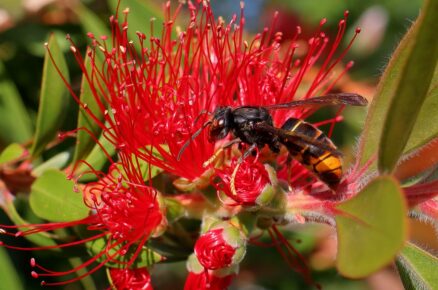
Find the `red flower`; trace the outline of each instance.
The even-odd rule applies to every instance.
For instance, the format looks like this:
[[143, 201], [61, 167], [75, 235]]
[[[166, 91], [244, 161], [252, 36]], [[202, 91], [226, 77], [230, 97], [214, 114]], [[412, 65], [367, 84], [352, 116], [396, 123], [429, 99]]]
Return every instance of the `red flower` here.
[[[123, 180], [122, 171], [115, 165], [110, 170], [110, 175], [86, 186], [85, 191], [88, 194], [87, 205], [97, 213], [99, 217], [101, 225], [95, 228], [106, 230], [113, 234], [114, 238], [135, 241], [144, 237], [148, 237], [155, 231], [162, 221], [163, 217], [157, 197], [157, 193], [153, 188], [137, 183], [132, 183], [132, 180]], [[129, 182], [128, 185], [123, 183]]]
[[147, 268], [129, 269], [122, 269], [110, 268], [109, 272], [111, 279], [112, 285], [118, 290], [152, 290], [153, 288], [151, 282], [151, 278]]
[[[147, 39], [143, 33], [137, 33], [142, 52], [137, 52], [127, 35], [128, 23], [126, 19], [120, 24], [117, 18], [111, 18], [113, 33], [110, 41], [96, 39], [93, 35], [89, 35], [93, 42], [92, 50], [89, 54], [92, 64], [92, 73], [86, 72], [81, 55], [73, 46], [73, 51], [86, 76], [96, 100], [105, 116], [106, 125], [95, 118], [105, 132], [105, 136], [121, 151], [133, 153], [140, 158], [171, 173], [193, 181], [205, 173], [204, 162], [210, 158], [214, 151], [215, 145], [209, 142], [206, 129], [190, 142], [179, 161], [177, 157], [182, 147], [206, 121], [209, 114], [219, 106], [265, 105], [288, 102], [297, 98], [308, 98], [328, 92], [351, 65], [350, 63], [338, 73], [334, 73], [334, 69], [351, 45], [334, 57], [345, 31], [347, 14], [339, 23], [339, 33], [331, 44], [327, 36], [319, 30], [307, 43], [307, 53], [301, 56], [296, 55], [301, 28], [297, 26], [291, 44], [281, 49], [282, 33], [273, 34], [274, 27], [268, 28], [251, 39], [245, 40], [243, 33], [245, 20], [242, 7], [240, 19], [236, 16], [228, 23], [216, 19], [207, 0], [195, 5], [189, 0], [190, 17], [187, 18], [186, 29], [173, 38], [174, 24], [182, 5], [171, 15], [169, 1], [166, 6], [167, 17], [161, 39], [151, 36]], [[305, 108], [297, 110], [277, 110], [273, 115], [275, 126], [281, 126], [288, 117], [305, 118], [313, 109]], [[307, 74], [318, 60], [322, 60], [322, 64], [306, 89], [298, 90]], [[97, 54], [103, 54], [105, 61], [103, 65], [97, 65]], [[110, 107], [107, 111], [105, 103]], [[81, 104], [85, 110], [87, 105]]]
[[[162, 227], [166, 221], [159, 203], [158, 192], [152, 188], [145, 185], [138, 179], [142, 172], [134, 172], [137, 168], [123, 164], [114, 164], [110, 169], [110, 173], [96, 182], [88, 184], [84, 190], [84, 202], [91, 210], [92, 214], [81, 220], [65, 222], [11, 226], [0, 225], [5, 229], [19, 229], [17, 233], [3, 232], [6, 234], [17, 237], [52, 231], [58, 229], [83, 225], [93, 234], [89, 237], [58, 245], [27, 248], [22, 248], [0, 243], [7, 248], [22, 250], [39, 250], [69, 247], [84, 244], [92, 245], [95, 255], [87, 261], [71, 270], [63, 272], [58, 272], [47, 269], [38, 264], [33, 258], [30, 265], [37, 269], [31, 273], [34, 278], [61, 276], [76, 272], [94, 263], [98, 263], [81, 276], [62, 282], [48, 282], [42, 281], [42, 285], [62, 285], [78, 280], [96, 271], [107, 263], [111, 262], [127, 268], [133, 264], [151, 235], [158, 234], [162, 231]], [[28, 230], [22, 231], [23, 228]]]
[[268, 165], [264, 165], [256, 160], [251, 158], [246, 158], [241, 164], [237, 165], [237, 161], [234, 159], [230, 166], [225, 167], [223, 170], [217, 170], [217, 174], [221, 177], [223, 183], [216, 185], [217, 189], [225, 194], [239, 205], [253, 206], [256, 205], [265, 205], [271, 201], [275, 193], [275, 187], [277, 184], [276, 174], [273, 168]]

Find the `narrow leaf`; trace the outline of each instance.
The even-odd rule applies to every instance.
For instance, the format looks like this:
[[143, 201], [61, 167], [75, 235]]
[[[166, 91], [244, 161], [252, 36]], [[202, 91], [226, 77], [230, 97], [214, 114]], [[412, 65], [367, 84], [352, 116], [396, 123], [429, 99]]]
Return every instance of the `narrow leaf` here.
[[[90, 166], [94, 170], [98, 171], [103, 169], [109, 160], [105, 152], [106, 151], [109, 156], [113, 156], [116, 152], [115, 148], [111, 142], [101, 134], [97, 144], [95, 144], [92, 150], [85, 159], [84, 162], [79, 163], [75, 171], [75, 174], [81, 174], [85, 172], [90, 170]], [[90, 181], [95, 179], [96, 177], [94, 173], [86, 174], [80, 177], [80, 182], [85, 182]]]
[[56, 170], [47, 170], [32, 184], [30, 196], [30, 205], [35, 214], [39, 217], [54, 222], [67, 222], [84, 218], [89, 214], [89, 209], [84, 205], [82, 194], [73, 190], [75, 186], [72, 180], [67, 180], [66, 176], [63, 172]]
[[99, 136], [101, 129], [95, 118], [100, 121], [103, 119], [102, 108], [101, 109], [98, 102], [95, 98], [95, 92], [97, 95], [97, 91], [94, 88], [94, 84], [90, 85], [89, 81], [93, 82], [97, 76], [93, 73], [94, 67], [100, 65], [94, 62], [87, 54], [84, 63], [89, 79], [87, 79], [85, 72], [82, 77], [81, 92], [80, 99], [81, 103], [85, 105], [87, 110], [86, 112], [82, 106], [79, 110], [77, 129], [79, 129], [77, 133], [77, 142], [74, 154], [73, 162], [75, 162], [86, 157], [92, 151], [95, 142], [92, 136]]
[[[99, 238], [91, 242], [86, 243], [86, 246], [92, 256], [97, 256], [104, 250], [107, 254], [100, 257], [96, 262], [102, 262], [110, 256], [112, 257], [105, 265], [108, 267], [119, 267], [121, 263], [126, 263], [131, 260], [136, 253], [137, 247], [130, 247], [128, 251], [122, 255], [119, 255], [121, 246], [114, 247], [108, 248], [109, 243], [108, 238], [104, 237], [103, 238]], [[143, 247], [133, 263], [132, 267], [137, 268], [147, 267], [151, 266], [156, 263], [162, 261], [162, 256], [156, 252], [148, 248]]]
[[16, 270], [12, 261], [8, 255], [6, 249], [0, 247], [0, 266], [1, 264], [0, 278], [2, 289], [15, 290], [20, 290], [24, 289], [19, 276]]
[[341, 212], [336, 217], [338, 241], [338, 249], [337, 266], [339, 271], [344, 275], [351, 278], [359, 278], [364, 277], [374, 272], [387, 265], [392, 261], [403, 246], [407, 235], [407, 210], [403, 194], [398, 184], [392, 177], [387, 176], [383, 176], [375, 179], [369, 184], [357, 195], [351, 199], [339, 204], [336, 208]]
[[[40, 101], [38, 112], [36, 130], [34, 141], [31, 151], [32, 157], [38, 157], [42, 152], [47, 144], [53, 140], [57, 136], [57, 132], [65, 117], [65, 111], [70, 99], [66, 86], [59, 73], [69, 82], [68, 70], [65, 59], [53, 34], [49, 38], [47, 45], [47, 49], [45, 56], [42, 80], [41, 88]], [[51, 53], [53, 60], [50, 58]], [[56, 67], [60, 70], [57, 71]]]
[[404, 150], [406, 154], [412, 153], [420, 148], [438, 136], [438, 70], [438, 66], [436, 66], [434, 76], [431, 82], [431, 85], [427, 94], [427, 96], [421, 108], [420, 112], [413, 128], [407, 144]]
[[404, 286], [408, 290], [431, 290], [438, 289], [438, 277], [437, 273], [438, 267], [438, 258], [416, 246], [415, 244], [408, 243], [399, 256], [396, 261], [397, 268]]
[[81, 25], [85, 33], [91, 32], [95, 35], [98, 40], [100, 36], [111, 36], [111, 32], [105, 24], [105, 23], [101, 21], [99, 17], [86, 7], [86, 6], [76, 2], [75, 11], [78, 17]]
[[0, 62], [0, 115], [2, 119], [0, 123], [0, 140], [6, 144], [13, 142], [23, 143], [29, 140], [32, 136], [33, 128], [31, 120], [22, 101], [17, 89], [12, 81], [9, 80], [6, 73], [5, 68], [2, 62]]
[[[395, 94], [396, 86], [398, 85], [402, 71], [407, 59], [409, 53], [412, 48], [415, 37], [419, 24], [417, 20], [410, 28], [401, 41], [391, 58], [378, 85], [376, 92], [370, 105], [365, 123], [365, 126], [360, 139], [358, 156], [360, 164], [363, 165], [371, 159], [376, 157], [379, 144], [381, 137], [383, 125], [387, 112], [390, 108], [390, 103]], [[376, 168], [374, 164], [370, 168]]]
[[[134, 164], [136, 172], [141, 172], [142, 177], [144, 181], [146, 181], [153, 178], [163, 171], [161, 168], [152, 165], [143, 160], [138, 158], [135, 154], [131, 154], [132, 164]], [[129, 180], [128, 175], [125, 169], [121, 166], [120, 170], [124, 176], [125, 180]], [[153, 155], [157, 156], [161, 156], [158, 151], [154, 148], [152, 152]]]
[[0, 154], [0, 165], [4, 164], [5, 163], [12, 162], [22, 157], [26, 154], [26, 149], [22, 146], [19, 144], [14, 143], [12, 144], [11, 144], [3, 150]]
[[[151, 36], [160, 37], [162, 34], [164, 18], [162, 9], [151, 1], [131, 0], [125, 0], [120, 2], [119, 13], [120, 16], [121, 12], [127, 8], [129, 8], [129, 12], [128, 17], [129, 21], [128, 32], [129, 39], [134, 41], [134, 44], [138, 52], [140, 48], [136, 32], [139, 31], [146, 34], [149, 40]], [[119, 2], [118, 0], [108, 0], [110, 6], [114, 14], [115, 13]], [[151, 24], [153, 27], [153, 31], [151, 34]]]
[[165, 198], [164, 200], [166, 207], [166, 218], [169, 223], [170, 224], [179, 219], [183, 217], [184, 217], [185, 211], [185, 210], [181, 203], [175, 199], [169, 198]]
[[379, 170], [383, 172], [388, 172], [392, 171], [404, 149], [414, 126], [422, 105], [426, 97], [435, 69], [438, 57], [438, 41], [436, 41], [436, 34], [438, 30], [438, 1], [432, 0], [427, 0], [417, 21], [418, 28], [413, 39], [413, 43], [406, 62], [402, 68], [399, 82], [395, 89], [395, 97], [391, 101], [390, 108], [385, 120], [381, 138], [379, 153]]
[[[14, 223], [16, 225], [26, 225], [31, 224], [22, 218], [15, 207], [14, 203], [13, 203], [11, 198], [6, 198], [6, 203], [2, 205], [5, 212], [8, 216]], [[24, 238], [37, 245], [43, 247], [56, 245], [53, 239], [51, 239], [47, 233], [42, 232], [29, 235], [25, 235]], [[24, 226], [20, 229], [24, 231], [31, 228]], [[58, 249], [54, 248], [53, 251], [61, 251]]]

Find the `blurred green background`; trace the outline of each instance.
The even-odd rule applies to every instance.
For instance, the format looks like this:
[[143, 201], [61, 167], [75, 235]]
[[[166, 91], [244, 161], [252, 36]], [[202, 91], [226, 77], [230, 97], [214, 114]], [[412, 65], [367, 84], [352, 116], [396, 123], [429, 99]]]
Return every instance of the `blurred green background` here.
[[[88, 23], [95, 18], [85, 13], [93, 13], [104, 25], [111, 14], [110, 5], [104, 0], [90, 0], [81, 2], [76, 0], [1, 0], [0, 5], [0, 150], [12, 142], [28, 143], [33, 134], [40, 87], [45, 43], [50, 33], [54, 33], [66, 54], [73, 89], [78, 90], [80, 85], [81, 71], [69, 51], [69, 45], [64, 38], [69, 33], [83, 52], [87, 43], [86, 33], [90, 25], [98, 29], [99, 23]], [[349, 24], [344, 46], [348, 42], [357, 26], [362, 27], [362, 32], [345, 60], [355, 60], [355, 66], [339, 84], [339, 89], [362, 94], [368, 98], [372, 97], [378, 78], [397, 43], [417, 15], [422, 2], [418, 0], [405, 1], [389, 0], [380, 1], [298, 0], [293, 1], [277, 0], [247, 0], [245, 10], [248, 34], [255, 33], [270, 23], [274, 11], [280, 11], [277, 28], [283, 32], [286, 38], [292, 34], [297, 24], [303, 28], [303, 38], [310, 37], [323, 17], [328, 19], [325, 29], [328, 35], [335, 36], [338, 22], [342, 18], [344, 10], [350, 10]], [[392, 270], [384, 270], [363, 281], [353, 281], [344, 279], [333, 269], [335, 250], [333, 231], [323, 226], [291, 228], [289, 239], [309, 260], [314, 272], [314, 280], [322, 285], [324, 290], [339, 289], [402, 289], [397, 277]], [[290, 270], [275, 249], [250, 246], [248, 255], [241, 268], [239, 282], [234, 284], [233, 289], [310, 289], [300, 275]], [[0, 290], [29, 289], [40, 289], [39, 283], [30, 277], [29, 257], [37, 257], [42, 264], [51, 265], [51, 268], [68, 269], [69, 265], [66, 258], [57, 256], [49, 252], [34, 252], [6, 251], [0, 247]], [[360, 131], [365, 111], [357, 108], [350, 108], [345, 111], [345, 121], [335, 128], [335, 143], [350, 149]], [[156, 266], [153, 271], [155, 289], [181, 289], [186, 275], [184, 262], [172, 265], [166, 264]], [[228, 19], [240, 9], [239, 0], [211, 0], [216, 16], [221, 15]], [[76, 124], [77, 109], [73, 104], [67, 112], [63, 130], [72, 130]], [[99, 290], [108, 287], [104, 272], [93, 276]], [[311, 120], [323, 119], [334, 114], [326, 109]], [[84, 289], [82, 283], [72, 283], [59, 289]], [[162, 6], [162, 1], [142, 0], [146, 6]], [[0, 224], [9, 223], [5, 215], [0, 212]], [[21, 240], [18, 245], [29, 246], [28, 242]], [[57, 152], [49, 153], [44, 159]], [[132, 14], [141, 12], [131, 10]], [[22, 208], [24, 213], [30, 212]]]

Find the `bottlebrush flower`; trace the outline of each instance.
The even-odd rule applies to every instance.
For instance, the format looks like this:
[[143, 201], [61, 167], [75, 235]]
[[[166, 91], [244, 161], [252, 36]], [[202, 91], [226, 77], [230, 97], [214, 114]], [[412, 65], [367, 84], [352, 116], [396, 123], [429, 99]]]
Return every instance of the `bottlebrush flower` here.
[[[71, 39], [71, 49], [81, 68], [104, 118], [101, 122], [70, 88], [71, 93], [81, 106], [103, 130], [103, 134], [116, 148], [119, 156], [133, 156], [189, 182], [194, 181], [198, 187], [208, 185], [215, 171], [203, 165], [215, 152], [216, 144], [208, 141], [208, 130], [202, 130], [213, 111], [220, 106], [234, 107], [248, 105], [259, 106], [289, 102], [295, 99], [303, 99], [326, 93], [332, 89], [338, 79], [352, 66], [351, 62], [335, 74], [334, 69], [352, 44], [335, 56], [345, 31], [347, 14], [340, 22], [338, 34], [332, 43], [321, 30], [325, 20], [321, 21], [320, 28], [310, 40], [301, 43], [308, 47], [305, 55], [296, 55], [301, 28], [297, 26], [295, 35], [290, 44], [282, 44], [282, 33], [275, 33], [275, 24], [248, 40], [244, 39], [244, 19], [243, 4], [240, 17], [234, 16], [228, 24], [214, 16], [208, 1], [195, 3], [188, 1], [189, 16], [183, 29], [174, 27], [182, 5], [172, 15], [169, 1], [166, 5], [166, 18], [161, 37], [148, 36], [138, 31], [138, 39], [130, 40], [128, 36], [128, 10], [124, 10], [125, 18], [111, 17], [112, 37], [88, 35], [93, 42], [87, 56], [91, 59], [91, 72], [87, 71], [82, 56]], [[162, 232], [165, 222], [156, 191], [145, 185], [139, 174], [128, 170], [126, 176], [112, 172], [95, 183], [87, 186], [85, 202], [93, 211], [88, 219], [64, 224], [34, 225], [26, 234], [75, 225], [85, 225], [100, 232], [97, 236], [74, 243], [79, 244], [103, 237], [109, 238], [105, 249], [73, 272], [95, 261], [100, 263], [97, 268], [109, 261], [117, 261], [127, 268], [132, 264], [150, 236]], [[229, 285], [231, 274], [217, 276], [215, 271], [234, 268], [244, 256], [246, 240], [237, 228], [222, 226], [212, 227], [202, 234], [195, 246], [195, 254], [204, 271], [191, 274], [185, 287], [199, 283], [212, 288], [214, 278], [221, 277], [216, 285]], [[222, 163], [225, 167], [217, 171], [229, 188], [227, 195], [240, 205], [261, 205], [269, 202], [271, 187], [277, 183], [269, 167], [247, 159], [237, 167], [233, 155], [226, 152]], [[314, 111], [310, 107], [296, 110], [280, 110], [273, 112], [274, 125], [280, 127], [288, 117], [306, 118]], [[317, 61], [323, 62], [314, 77], [303, 87], [305, 80]], [[119, 262], [116, 258], [123, 255], [134, 247], [134, 254], [128, 262]], [[59, 276], [35, 264], [44, 273], [33, 276]], [[189, 145], [178, 160], [178, 156], [183, 146], [190, 139]], [[238, 176], [232, 190], [230, 176]], [[123, 164], [122, 169], [131, 168], [133, 163]], [[333, 125], [339, 118], [328, 121]], [[98, 60], [101, 56], [104, 60], [101, 65]], [[111, 170], [121, 170], [114, 165]], [[139, 43], [140, 51], [133, 43]]]
[[129, 269], [124, 269], [110, 268], [109, 273], [111, 280], [113, 286], [118, 290], [152, 290], [153, 288], [151, 282], [151, 278], [147, 268]]
[[237, 268], [235, 267], [227, 268], [216, 270], [209, 270], [204, 268], [193, 253], [188, 259], [187, 266], [189, 273], [187, 277], [185, 285], [183, 290], [220, 290], [227, 289], [231, 283], [233, 278], [236, 274]]
[[244, 257], [246, 250], [246, 240], [240, 230], [228, 222], [220, 222], [211, 225], [209, 230], [202, 234], [198, 239], [195, 245], [194, 250], [196, 256], [199, 262], [205, 269], [214, 270], [225, 268], [238, 264]]
[[233, 205], [256, 206], [261, 206], [266, 205], [271, 201], [275, 194], [277, 189], [277, 182], [276, 173], [272, 167], [266, 164], [263, 164], [252, 158], [246, 158], [238, 165], [236, 159], [223, 169], [218, 169], [217, 172], [218, 175], [223, 181], [215, 186], [218, 188], [219, 194], [224, 194], [236, 203]]
[[[93, 65], [91, 74], [86, 71], [79, 51], [72, 44], [72, 50], [82, 68], [96, 100], [105, 116], [106, 125], [100, 121], [82, 104], [84, 108], [104, 130], [104, 135], [121, 151], [132, 153], [140, 158], [173, 174], [191, 181], [201, 178], [204, 186], [213, 172], [203, 168], [203, 163], [211, 157], [216, 144], [208, 142], [207, 130], [200, 131], [199, 137], [193, 138], [195, 132], [201, 128], [209, 118], [209, 114], [219, 106], [267, 105], [288, 102], [298, 98], [308, 98], [328, 92], [342, 75], [352, 66], [351, 62], [335, 74], [334, 69], [344, 56], [351, 45], [353, 39], [346, 49], [336, 54], [346, 29], [347, 12], [339, 24], [339, 31], [333, 42], [320, 30], [326, 21], [321, 21], [320, 28], [308, 42], [299, 42], [301, 27], [296, 27], [294, 36], [289, 44], [282, 44], [282, 33], [275, 33], [275, 19], [270, 27], [247, 41], [244, 36], [245, 19], [242, 5], [240, 18], [234, 16], [229, 23], [215, 17], [208, 1], [188, 2], [190, 15], [182, 25], [185, 30], [175, 26], [182, 5], [172, 15], [169, 1], [166, 5], [166, 19], [161, 37], [149, 36], [138, 32], [138, 39], [130, 40], [127, 34], [129, 27], [127, 18], [128, 10], [124, 10], [125, 18], [121, 24], [116, 16], [111, 19], [113, 33], [110, 41], [103, 37], [99, 40], [89, 33], [93, 43], [89, 56]], [[275, 126], [281, 126], [288, 117], [304, 118], [312, 113], [313, 109], [303, 108], [296, 110], [279, 110], [273, 113]], [[310, 70], [314, 70], [316, 61], [322, 61], [322, 65], [304, 89], [302, 85]], [[192, 139], [179, 161], [177, 157], [184, 143]], [[299, 45], [307, 46], [307, 52], [303, 55], [296, 55]], [[105, 59], [104, 64], [99, 67], [97, 59], [100, 53]], [[133, 42], [139, 42], [140, 52], [136, 51]]]
[[[95, 255], [82, 264], [70, 270], [63, 272], [58, 272], [44, 268], [32, 258], [31, 265], [36, 270], [31, 272], [34, 278], [54, 277], [68, 275], [96, 263], [93, 267], [84, 274], [76, 278], [61, 282], [42, 282], [43, 285], [61, 285], [78, 280], [96, 271], [108, 263], [113, 263], [122, 267], [127, 268], [133, 265], [136, 259], [141, 253], [150, 236], [160, 234], [167, 221], [163, 214], [164, 210], [159, 201], [159, 193], [154, 189], [144, 184], [143, 180], [139, 181], [142, 172], [133, 172], [136, 168], [122, 163], [114, 163], [107, 174], [96, 182], [87, 184], [83, 191], [85, 204], [90, 208], [91, 214], [84, 219], [67, 222], [58, 222], [42, 224], [33, 224], [12, 226], [0, 225], [1, 229], [17, 229], [18, 233], [13, 233], [2, 230], [3, 234], [19, 237], [76, 226], [86, 226], [90, 233], [84, 238], [57, 245], [26, 248], [17, 247], [0, 242], [4, 247], [20, 250], [40, 250], [62, 248], [85, 244], [92, 249]], [[7, 199], [11, 197], [5, 193]], [[120, 158], [124, 160], [131, 160], [126, 158]]]

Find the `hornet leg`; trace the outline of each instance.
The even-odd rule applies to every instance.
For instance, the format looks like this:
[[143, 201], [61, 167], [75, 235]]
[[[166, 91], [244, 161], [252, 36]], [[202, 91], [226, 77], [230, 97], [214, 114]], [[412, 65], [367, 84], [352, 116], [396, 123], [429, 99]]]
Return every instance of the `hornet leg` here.
[[208, 160], [203, 163], [203, 166], [204, 168], [208, 166], [215, 161], [216, 158], [226, 149], [237, 143], [241, 142], [240, 138], [235, 138], [227, 143], [216, 151]]

